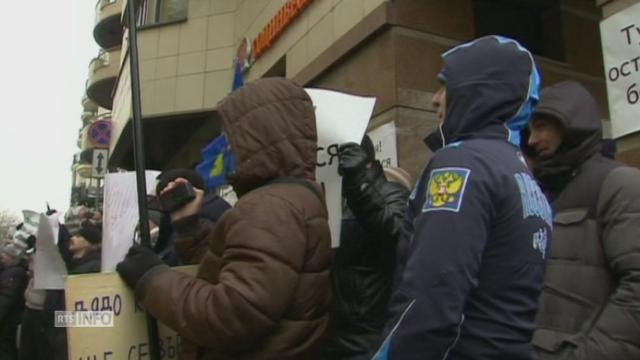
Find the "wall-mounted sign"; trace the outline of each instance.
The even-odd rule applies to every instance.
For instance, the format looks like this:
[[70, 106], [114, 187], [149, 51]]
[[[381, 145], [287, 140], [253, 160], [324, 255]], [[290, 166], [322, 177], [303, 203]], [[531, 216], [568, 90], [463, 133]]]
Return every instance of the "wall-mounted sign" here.
[[368, 133], [374, 145], [376, 159], [379, 160], [383, 167], [397, 167], [397, 157], [396, 134], [396, 128], [395, 123], [392, 121], [376, 128]]
[[94, 147], [99, 148], [108, 148], [110, 144], [111, 132], [111, 121], [105, 120], [98, 120], [91, 124], [88, 130], [89, 137]]
[[277, 39], [284, 31], [302, 12], [313, 0], [288, 0], [253, 41], [253, 59], [254, 61], [261, 57], [263, 53], [273, 45]]
[[106, 171], [108, 159], [108, 149], [94, 149], [92, 159], [92, 167], [91, 176], [95, 178], [103, 178]]
[[600, 25], [609, 106], [611, 118], [612, 137], [617, 138], [636, 131], [640, 131], [640, 122], [638, 115], [640, 108], [640, 2], [602, 21]]

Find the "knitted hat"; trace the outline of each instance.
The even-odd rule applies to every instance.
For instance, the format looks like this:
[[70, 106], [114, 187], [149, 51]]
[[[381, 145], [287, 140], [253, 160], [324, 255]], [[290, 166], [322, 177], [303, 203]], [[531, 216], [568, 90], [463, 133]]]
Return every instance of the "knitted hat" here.
[[102, 239], [102, 234], [99, 228], [93, 224], [89, 221], [84, 221], [81, 225], [80, 230], [74, 235], [80, 236], [86, 239], [90, 243], [94, 245], [100, 243]]
[[19, 259], [24, 255], [24, 251], [16, 245], [14, 244], [8, 244], [2, 249], [2, 253], [9, 255], [9, 256], [14, 258]]
[[80, 216], [80, 212], [79, 208], [70, 208], [65, 214], [65, 220], [64, 224], [68, 231], [70, 235], [75, 235], [80, 229], [82, 220]]

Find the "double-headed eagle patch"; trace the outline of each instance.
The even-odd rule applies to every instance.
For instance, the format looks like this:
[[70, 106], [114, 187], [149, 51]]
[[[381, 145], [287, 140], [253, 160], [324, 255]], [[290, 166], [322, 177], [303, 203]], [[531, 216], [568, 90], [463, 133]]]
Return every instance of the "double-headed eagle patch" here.
[[470, 169], [455, 167], [449, 167], [447, 168], [441, 168], [432, 170], [429, 180], [427, 188], [426, 200], [423, 207], [422, 212], [441, 210], [459, 212], [461, 205], [468, 177], [470, 173]]

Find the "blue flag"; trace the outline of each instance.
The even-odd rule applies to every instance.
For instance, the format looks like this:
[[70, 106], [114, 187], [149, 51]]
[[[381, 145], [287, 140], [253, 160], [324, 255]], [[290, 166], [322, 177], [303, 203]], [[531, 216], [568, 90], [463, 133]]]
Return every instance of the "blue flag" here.
[[[232, 175], [235, 171], [235, 158], [231, 152], [227, 139], [224, 133], [223, 133], [202, 149], [201, 153], [203, 158], [202, 162], [196, 166], [196, 170], [202, 177], [205, 181], [209, 189], [214, 189], [227, 184], [227, 176]], [[234, 62], [234, 76], [233, 80], [232, 91], [236, 90], [244, 85], [243, 70], [242, 63], [237, 57]]]
[[227, 176], [232, 175], [235, 171], [235, 159], [231, 151], [225, 133], [216, 138], [202, 150], [203, 161], [197, 165], [196, 170], [202, 177], [205, 181], [209, 189], [214, 189], [227, 184]]
[[236, 90], [244, 85], [243, 71], [243, 67], [241, 61], [237, 58], [236, 57], [234, 68], [234, 75], [233, 82], [232, 91]]

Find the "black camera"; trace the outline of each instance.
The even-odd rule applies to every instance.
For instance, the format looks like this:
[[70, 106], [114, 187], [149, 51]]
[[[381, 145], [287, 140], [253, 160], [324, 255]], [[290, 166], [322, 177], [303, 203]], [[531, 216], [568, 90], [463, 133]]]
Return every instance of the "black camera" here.
[[159, 196], [159, 200], [162, 210], [169, 213], [174, 211], [182, 207], [194, 199], [196, 195], [195, 191], [190, 183], [177, 183], [174, 187], [167, 191], [163, 193]]

